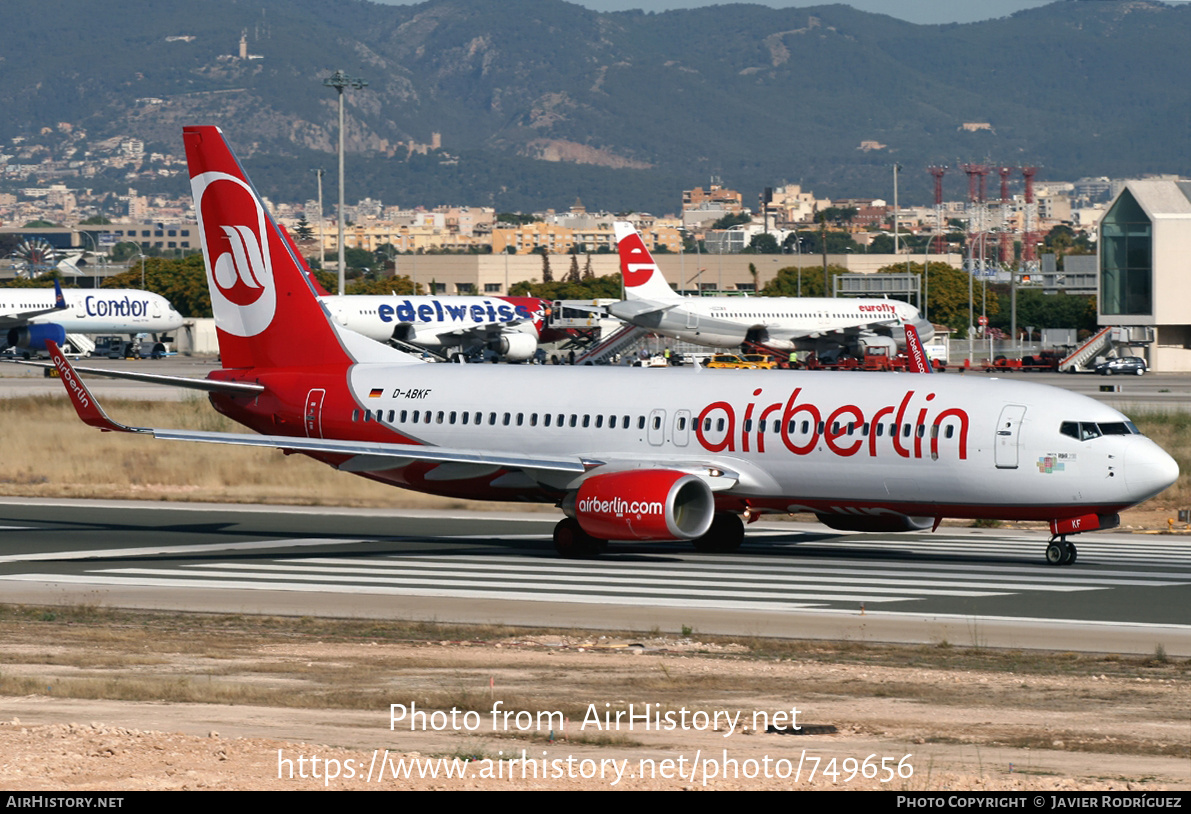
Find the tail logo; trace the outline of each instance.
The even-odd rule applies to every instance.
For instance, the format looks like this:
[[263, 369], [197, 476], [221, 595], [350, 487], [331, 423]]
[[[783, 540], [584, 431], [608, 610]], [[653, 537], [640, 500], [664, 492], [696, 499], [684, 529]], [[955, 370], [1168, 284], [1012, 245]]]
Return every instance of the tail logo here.
[[632, 234], [622, 239], [622, 244], [627, 244], [621, 249], [622, 267], [622, 274], [626, 287], [635, 287], [643, 285], [650, 280], [657, 267], [638, 235]]
[[207, 263], [214, 315], [220, 328], [236, 336], [248, 337], [258, 335], [271, 324], [276, 308], [276, 298], [267, 234], [267, 218], [253, 190], [241, 179], [221, 172], [207, 172], [192, 178], [192, 186], [203, 247]]

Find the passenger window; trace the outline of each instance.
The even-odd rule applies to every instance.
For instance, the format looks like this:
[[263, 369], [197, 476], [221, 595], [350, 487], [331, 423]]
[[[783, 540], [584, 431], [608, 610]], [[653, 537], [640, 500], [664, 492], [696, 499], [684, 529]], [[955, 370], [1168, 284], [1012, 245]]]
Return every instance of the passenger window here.
[[511, 413], [504, 413], [502, 422], [503, 426], [509, 426], [511, 418]]

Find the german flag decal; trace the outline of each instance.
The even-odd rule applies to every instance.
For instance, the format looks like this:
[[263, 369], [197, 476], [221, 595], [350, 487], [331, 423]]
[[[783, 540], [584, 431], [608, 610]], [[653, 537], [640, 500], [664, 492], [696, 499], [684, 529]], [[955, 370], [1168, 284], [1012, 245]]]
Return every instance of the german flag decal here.
[[383, 393], [383, 388], [373, 388], [369, 394], [369, 398], [373, 398], [373, 399], [382, 397]]

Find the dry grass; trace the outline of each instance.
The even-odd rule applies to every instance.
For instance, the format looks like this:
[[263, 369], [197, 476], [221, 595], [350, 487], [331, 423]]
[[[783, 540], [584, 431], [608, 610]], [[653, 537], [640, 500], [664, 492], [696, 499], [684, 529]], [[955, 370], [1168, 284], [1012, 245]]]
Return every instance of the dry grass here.
[[[7, 496], [130, 499], [393, 508], [418, 508], [534, 510], [533, 504], [476, 502], [425, 495], [383, 485], [333, 469], [303, 456], [284, 456], [281, 452], [219, 445], [174, 443], [120, 433], [102, 433], [81, 423], [64, 397], [34, 396], [0, 400], [0, 421], [5, 427], [5, 465], [0, 476], [0, 493]], [[244, 428], [216, 412], [204, 398], [176, 401], [105, 400], [105, 408], [115, 420], [133, 426], [151, 426], [208, 431], [247, 432]]]
[[1169, 453], [1179, 463], [1180, 475], [1176, 483], [1151, 502], [1163, 507], [1184, 508], [1191, 506], [1191, 412], [1135, 409], [1130, 412], [1130, 417], [1141, 431]]

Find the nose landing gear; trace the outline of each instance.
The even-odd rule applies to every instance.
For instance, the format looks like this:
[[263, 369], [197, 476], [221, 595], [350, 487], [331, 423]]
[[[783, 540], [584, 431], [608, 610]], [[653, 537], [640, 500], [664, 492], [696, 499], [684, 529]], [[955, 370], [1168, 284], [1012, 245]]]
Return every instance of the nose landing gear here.
[[1045, 556], [1046, 562], [1050, 565], [1071, 565], [1075, 563], [1077, 558], [1077, 550], [1074, 544], [1068, 541], [1065, 535], [1055, 535], [1051, 540], [1046, 549]]

